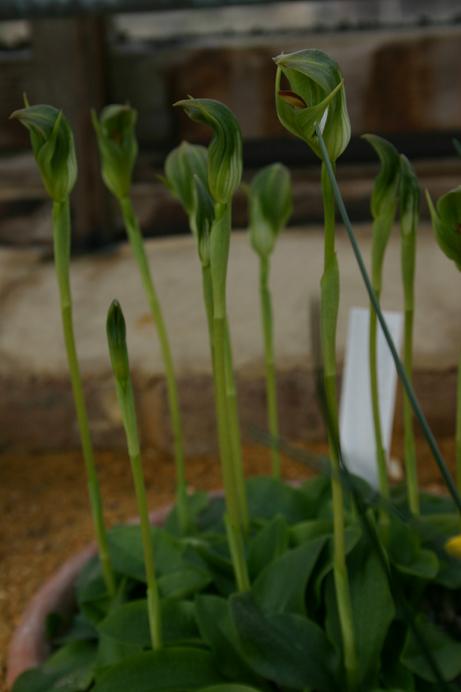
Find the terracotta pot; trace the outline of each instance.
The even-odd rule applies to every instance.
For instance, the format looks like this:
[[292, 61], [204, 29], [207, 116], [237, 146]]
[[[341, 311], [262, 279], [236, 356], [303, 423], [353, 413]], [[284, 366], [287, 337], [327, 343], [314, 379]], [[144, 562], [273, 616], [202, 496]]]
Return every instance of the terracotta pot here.
[[[13, 636], [10, 643], [7, 660], [7, 689], [11, 688], [16, 678], [23, 672], [42, 663], [50, 653], [45, 634], [46, 618], [52, 611], [64, 615], [69, 614], [75, 606], [74, 589], [74, 584], [79, 573], [85, 564], [96, 552], [96, 545], [92, 544], [65, 562], [59, 570], [42, 586], [29, 603]], [[162, 525], [172, 506], [171, 504], [151, 513], [151, 520], [153, 524], [158, 526]]]

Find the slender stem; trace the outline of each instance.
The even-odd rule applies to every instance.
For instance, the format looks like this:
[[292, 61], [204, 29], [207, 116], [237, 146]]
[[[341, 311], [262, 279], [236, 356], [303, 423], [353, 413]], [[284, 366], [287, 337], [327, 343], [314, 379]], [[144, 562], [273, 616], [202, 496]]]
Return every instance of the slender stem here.
[[140, 229], [130, 199], [126, 197], [119, 200], [123, 216], [125, 226], [135, 258], [137, 262], [159, 339], [165, 371], [170, 417], [174, 443], [174, 449], [176, 472], [176, 496], [179, 522], [182, 532], [186, 532], [189, 525], [183, 437], [178, 394], [170, 345], [162, 312], [148, 262]]
[[[278, 440], [279, 436], [278, 413], [276, 387], [276, 378], [274, 352], [273, 335], [272, 303], [269, 285], [270, 259], [260, 255], [260, 299], [263, 328], [265, 369], [266, 381], [267, 411], [269, 432], [273, 441]], [[280, 451], [274, 442], [271, 448], [272, 472], [273, 478], [281, 479], [281, 460]]]
[[[417, 471], [415, 441], [413, 426], [413, 414], [411, 405], [407, 395], [404, 393], [403, 408], [404, 434], [404, 455], [406, 474], [408, 501], [411, 512], [415, 515], [419, 515], [420, 511], [419, 500]], [[413, 322], [414, 312], [412, 308], [406, 308], [404, 316], [404, 365], [409, 382], [412, 384], [413, 362]]]
[[317, 125], [316, 132], [324, 163], [334, 194], [337, 206], [353, 249], [354, 254], [370, 300], [376, 313], [393, 358], [399, 376], [411, 404], [413, 410], [419, 422], [443, 478], [457, 508], [461, 513], [461, 499], [438, 445], [417, 400], [411, 384], [406, 374], [404, 366], [399, 357], [394, 343], [388, 328], [369, 278], [361, 252], [358, 244], [345, 206], [335, 176], [322, 135]]
[[[373, 422], [375, 438], [376, 454], [380, 492], [385, 499], [389, 499], [389, 482], [387, 472], [387, 463], [386, 452], [383, 442], [379, 396], [378, 366], [377, 357], [377, 344], [378, 328], [376, 314], [370, 304], [369, 327], [369, 357], [370, 379], [371, 402]], [[383, 512], [381, 517], [384, 521], [387, 513]], [[379, 301], [379, 289], [376, 294]]]
[[[321, 177], [324, 213], [324, 271], [321, 283], [321, 301], [322, 347], [324, 362], [324, 385], [327, 408], [330, 412], [334, 429], [338, 429], [338, 412], [336, 388], [336, 331], [339, 300], [339, 275], [335, 249], [335, 207], [332, 189], [323, 164]], [[335, 441], [329, 432], [329, 448], [334, 471], [332, 475], [332, 492], [334, 535], [334, 550], [333, 565], [335, 587], [344, 653], [344, 660], [349, 689], [353, 689], [357, 675], [357, 662], [351, 600], [346, 560], [345, 539], [344, 499], [342, 485], [340, 479], [340, 461]]]
[[160, 602], [155, 568], [154, 553], [145, 484], [142, 466], [134, 400], [131, 379], [121, 382], [116, 379], [116, 386], [117, 394], [122, 413], [137, 503], [140, 519], [140, 526], [146, 572], [148, 611], [149, 624], [152, 648], [157, 651], [162, 645], [162, 636]]
[[[229, 423], [233, 462], [233, 469], [235, 476], [235, 483], [238, 494], [238, 499], [243, 530], [247, 531], [249, 523], [248, 508], [246, 500], [240, 433], [237, 396], [236, 391], [229, 326], [226, 317], [226, 404]], [[213, 289], [210, 265], [202, 266], [202, 283], [210, 340], [210, 350], [213, 373], [215, 373], [215, 362], [213, 340]]]
[[457, 390], [457, 398], [456, 421], [456, 477], [458, 490], [461, 494], [461, 356], [458, 363]]
[[75, 342], [72, 311], [72, 300], [69, 273], [70, 251], [70, 215], [69, 200], [53, 203], [53, 230], [55, 265], [59, 289], [62, 321], [66, 351], [83, 455], [86, 472], [90, 506], [104, 579], [107, 590], [112, 597], [115, 593], [115, 581], [109, 554], [106, 526], [104, 520], [100, 489], [98, 480], [81, 377]]
[[245, 561], [240, 559], [240, 556], [244, 554], [244, 549], [242, 537], [242, 533], [233, 525], [228, 515], [225, 515], [224, 519], [226, 528], [227, 537], [230, 549], [237, 585], [239, 592], [245, 592], [250, 590], [250, 585], [249, 578]]

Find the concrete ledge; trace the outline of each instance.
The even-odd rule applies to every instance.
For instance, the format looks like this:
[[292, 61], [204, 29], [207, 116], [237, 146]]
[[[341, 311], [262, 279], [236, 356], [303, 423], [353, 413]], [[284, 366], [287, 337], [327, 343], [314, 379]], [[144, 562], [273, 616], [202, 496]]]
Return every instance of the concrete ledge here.
[[[63, 345], [53, 265], [32, 250], [0, 250], [0, 304], [2, 319], [0, 338], [0, 417], [2, 447], [40, 450], [77, 448], [78, 440]], [[169, 452], [171, 447], [165, 389], [158, 343], [128, 246], [122, 245], [103, 255], [78, 258], [72, 263], [75, 327], [95, 443], [99, 448], [122, 448], [124, 443], [109, 364], [105, 334], [105, 314], [112, 297], [119, 298], [127, 319], [129, 348], [139, 412], [139, 422], [144, 445]], [[317, 295], [322, 265], [322, 229], [304, 231], [300, 229], [283, 234], [274, 253], [272, 276], [282, 434], [292, 438], [317, 439], [324, 434], [315, 398], [311, 367], [308, 311], [311, 299]], [[179, 384], [188, 454], [199, 454], [215, 449], [213, 401], [206, 324], [202, 303], [200, 272], [192, 237], [149, 241], [147, 247], [169, 331]], [[437, 248], [430, 229], [422, 227], [419, 239], [417, 269], [415, 336], [416, 386], [428, 417], [439, 435], [452, 432], [455, 396], [455, 370], [461, 342], [461, 324], [458, 319], [459, 273]], [[247, 433], [253, 425], [264, 427], [265, 416], [259, 309], [257, 260], [244, 233], [233, 234], [229, 278], [229, 306], [243, 430]], [[337, 235], [342, 288], [338, 338], [338, 362], [342, 360], [349, 307], [368, 303], [348, 242], [340, 228]], [[388, 310], [401, 308], [399, 237], [396, 229], [387, 254], [383, 303]], [[370, 242], [368, 226], [357, 229], [362, 247], [368, 258]]]

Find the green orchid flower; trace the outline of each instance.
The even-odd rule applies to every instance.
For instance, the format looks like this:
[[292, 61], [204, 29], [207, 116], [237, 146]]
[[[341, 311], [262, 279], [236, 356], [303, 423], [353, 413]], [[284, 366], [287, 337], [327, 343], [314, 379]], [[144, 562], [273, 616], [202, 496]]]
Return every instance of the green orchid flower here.
[[[322, 158], [315, 127], [320, 127], [331, 160], [335, 162], [348, 145], [350, 138], [350, 124], [347, 108], [343, 78], [336, 62], [320, 50], [308, 49], [288, 54], [282, 54], [274, 58], [277, 68], [275, 92], [275, 99], [278, 118], [287, 130], [307, 143], [318, 157]], [[289, 89], [283, 89], [281, 85], [282, 75], [288, 81]]]
[[96, 132], [102, 164], [102, 175], [105, 183], [114, 196], [120, 200], [126, 198], [130, 191], [134, 166], [138, 151], [138, 147], [135, 132], [135, 127], [137, 119], [137, 112], [128, 105], [110, 105], [103, 109], [99, 119], [93, 110], [92, 115], [92, 120]]
[[249, 189], [250, 240], [255, 251], [262, 257], [267, 257], [272, 253], [277, 237], [285, 225], [292, 212], [292, 197], [290, 173], [286, 167], [279, 163], [275, 163], [262, 169], [254, 178]]
[[435, 206], [434, 205], [428, 191], [426, 191], [426, 197], [431, 215], [432, 223], [436, 236], [437, 241], [441, 249], [449, 259], [454, 261], [458, 269], [461, 270], [461, 185], [439, 198]]
[[32, 149], [45, 187], [50, 197], [57, 202], [64, 201], [69, 195], [74, 186], [77, 176], [77, 164], [73, 134], [66, 119], [61, 111], [49, 105], [39, 105], [31, 106], [27, 105], [25, 108], [14, 111], [10, 117], [19, 120], [29, 131]]
[[162, 181], [170, 191], [180, 202], [187, 214], [189, 218], [195, 214], [196, 190], [196, 184], [194, 180], [195, 175], [207, 189], [208, 183], [208, 153], [206, 148], [200, 145], [194, 145], [187, 142], [183, 142], [166, 157], [164, 169], [165, 171], [165, 176], [160, 176]]

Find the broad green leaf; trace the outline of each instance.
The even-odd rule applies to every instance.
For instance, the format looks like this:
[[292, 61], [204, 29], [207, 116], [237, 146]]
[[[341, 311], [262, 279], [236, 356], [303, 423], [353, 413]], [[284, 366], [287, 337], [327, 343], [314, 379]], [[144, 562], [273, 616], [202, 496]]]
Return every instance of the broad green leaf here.
[[208, 570], [193, 565], [189, 565], [177, 570], [169, 572], [158, 578], [158, 586], [161, 596], [168, 598], [182, 599], [201, 591], [211, 582], [211, 576]]
[[196, 99], [191, 97], [173, 104], [183, 108], [188, 116], [193, 120], [211, 127], [213, 131], [213, 137], [208, 149], [208, 186], [215, 203], [228, 204], [231, 200], [233, 195], [240, 184], [242, 173], [242, 144], [240, 128], [235, 117], [228, 107], [218, 101], [210, 99]]
[[325, 536], [308, 542], [288, 551], [265, 568], [260, 574], [252, 586], [252, 592], [257, 603], [264, 611], [269, 613], [288, 612], [304, 615], [306, 611], [305, 599], [307, 584], [326, 541]]
[[255, 674], [242, 657], [238, 647], [235, 633], [231, 619], [228, 599], [221, 598], [213, 595], [198, 595], [195, 602], [196, 617], [201, 636], [210, 647], [214, 655], [214, 659], [219, 670], [223, 675], [233, 680], [237, 679], [244, 682], [253, 683], [257, 680]]
[[443, 195], [437, 202], [435, 208], [428, 192], [426, 190], [426, 196], [431, 215], [433, 226], [438, 244], [447, 257], [455, 262], [456, 266], [461, 270], [461, 185]]
[[[204, 492], [199, 491], [187, 495], [187, 504], [189, 520], [196, 531], [198, 528], [198, 519], [202, 511], [207, 508], [209, 501], [208, 494]], [[168, 515], [163, 526], [167, 531], [177, 537], [182, 535], [179, 524], [177, 504], [175, 504]]]
[[331, 536], [333, 532], [333, 524], [332, 519], [320, 519], [318, 520], [310, 520], [296, 524], [290, 528], [290, 536], [294, 541], [298, 545], [315, 538], [322, 536]]
[[283, 516], [277, 515], [274, 519], [263, 526], [262, 529], [248, 542], [247, 561], [248, 569], [251, 581], [254, 578], [268, 565], [283, 554], [288, 549], [288, 526], [286, 520]]
[[113, 104], [104, 108], [100, 115], [99, 119], [93, 110], [92, 115], [93, 125], [96, 133], [102, 165], [102, 175], [106, 185], [113, 195], [119, 199], [129, 196], [132, 180], [133, 171], [138, 151], [135, 129], [137, 118], [137, 112], [128, 105]]
[[308, 499], [299, 489], [291, 487], [284, 483], [273, 478], [262, 476], [248, 479], [246, 483], [250, 515], [255, 518], [262, 519], [270, 519], [275, 515], [279, 514], [284, 516], [289, 523], [297, 523], [309, 517], [309, 504]]
[[388, 550], [391, 563], [401, 572], [423, 579], [431, 579], [435, 577], [439, 568], [439, 563], [436, 554], [432, 551], [426, 549], [421, 546], [421, 539], [418, 533], [408, 525], [394, 517], [390, 524], [389, 531]]
[[33, 151], [46, 191], [55, 202], [65, 201], [74, 187], [77, 176], [77, 165], [73, 135], [69, 124], [61, 111], [49, 105], [37, 105], [25, 107], [12, 113], [10, 117], [19, 120], [29, 131]]
[[[115, 571], [128, 576], [136, 580], [145, 582], [144, 555], [139, 525], [121, 525], [112, 528], [108, 533], [108, 541], [111, 560]], [[176, 571], [184, 566], [184, 557], [185, 547], [180, 540], [170, 535], [164, 530], [152, 527], [151, 531], [156, 560], [156, 566], [159, 576]]]
[[88, 688], [93, 678], [93, 672], [96, 661], [96, 648], [95, 643], [81, 641], [67, 644], [50, 657], [42, 667], [24, 672], [13, 685], [13, 692], [53, 692], [57, 690], [64, 692], [82, 692]]
[[272, 253], [277, 237], [286, 224], [292, 212], [292, 195], [290, 174], [287, 168], [279, 163], [275, 163], [261, 169], [252, 180], [249, 190], [249, 224], [250, 240], [254, 250], [262, 257], [267, 257]]
[[216, 684], [223, 681], [221, 676], [216, 671], [211, 654], [205, 650], [189, 647], [172, 647], [154, 651], [144, 652], [115, 665], [97, 672], [94, 692], [126, 692], [130, 690], [137, 692], [160, 692], [196, 689]]
[[[461, 674], [461, 642], [456, 641], [425, 617], [419, 616], [416, 620], [416, 625], [436, 662], [445, 681], [449, 682]], [[416, 675], [430, 682], [436, 682], [437, 679], [420, 645], [415, 639], [412, 633], [408, 632], [401, 658], [402, 663]]]
[[[286, 129], [306, 142], [316, 155], [322, 158], [315, 130], [316, 126], [320, 127], [331, 159], [334, 163], [347, 146], [350, 138], [350, 126], [342, 75], [336, 62], [320, 50], [308, 49], [289, 54], [281, 54], [274, 59], [277, 66], [275, 94], [277, 116]], [[285, 90], [282, 85], [282, 75], [288, 80], [289, 91]]]
[[299, 487], [300, 492], [308, 499], [309, 514], [305, 519], [318, 519], [327, 516], [331, 516], [330, 504], [331, 502], [331, 480], [328, 474], [324, 473], [319, 474], [301, 484]]
[[250, 594], [239, 594], [231, 597], [230, 602], [232, 617], [237, 632], [241, 653], [254, 672], [277, 685], [297, 689], [313, 688], [330, 692], [334, 688], [332, 670], [332, 650], [324, 633], [318, 625], [304, 617], [287, 613], [269, 616], [264, 615], [257, 606]]
[[[328, 575], [333, 568], [334, 542], [333, 534], [330, 536], [329, 543], [329, 555], [327, 559], [322, 561], [321, 567], [315, 578], [315, 590], [317, 598], [320, 598], [321, 591], [325, 577]], [[359, 526], [355, 525], [346, 528], [345, 533], [345, 550], [346, 556], [356, 547], [362, 536], [362, 532]]]

